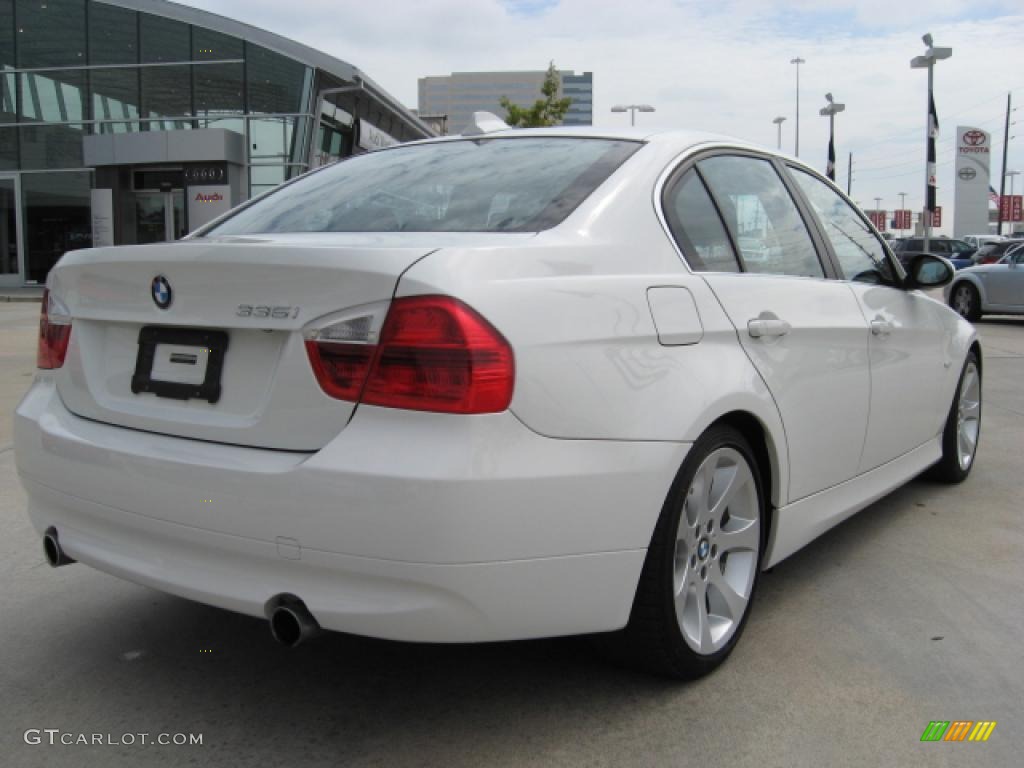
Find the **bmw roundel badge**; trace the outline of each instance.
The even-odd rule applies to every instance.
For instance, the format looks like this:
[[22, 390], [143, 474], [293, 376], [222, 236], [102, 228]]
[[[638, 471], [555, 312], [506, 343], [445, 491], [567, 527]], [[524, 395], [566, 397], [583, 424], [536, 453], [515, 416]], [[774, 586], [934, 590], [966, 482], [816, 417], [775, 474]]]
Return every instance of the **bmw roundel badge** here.
[[165, 310], [172, 304], [173, 294], [169, 281], [163, 275], [158, 275], [153, 280], [151, 284], [151, 295], [156, 305], [161, 309]]

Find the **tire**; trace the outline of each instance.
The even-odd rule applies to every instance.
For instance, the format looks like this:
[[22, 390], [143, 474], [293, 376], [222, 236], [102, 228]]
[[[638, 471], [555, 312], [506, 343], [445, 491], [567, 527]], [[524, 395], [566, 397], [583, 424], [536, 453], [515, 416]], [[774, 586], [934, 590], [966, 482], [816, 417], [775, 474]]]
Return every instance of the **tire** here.
[[968, 355], [962, 370], [942, 435], [942, 458], [929, 472], [930, 477], [939, 481], [953, 484], [963, 482], [969, 475], [973, 467], [980, 435], [982, 400], [981, 371], [976, 354], [972, 350]]
[[758, 582], [766, 537], [763, 485], [754, 456], [746, 437], [730, 426], [709, 428], [694, 444], [675, 479], [662, 510], [652, 538], [627, 627], [606, 640], [617, 657], [634, 666], [677, 679], [694, 679], [710, 673], [728, 657], [743, 631]]
[[949, 305], [962, 317], [970, 322], [976, 322], [982, 317], [980, 296], [976, 288], [967, 281], [962, 281], [954, 286], [950, 294]]

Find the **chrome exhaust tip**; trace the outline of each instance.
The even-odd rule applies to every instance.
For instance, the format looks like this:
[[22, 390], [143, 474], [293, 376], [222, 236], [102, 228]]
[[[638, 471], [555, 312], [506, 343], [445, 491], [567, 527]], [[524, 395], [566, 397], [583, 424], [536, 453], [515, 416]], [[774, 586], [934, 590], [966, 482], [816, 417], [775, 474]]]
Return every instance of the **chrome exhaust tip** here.
[[68, 556], [63, 550], [60, 545], [56, 528], [50, 527], [43, 536], [43, 546], [45, 559], [50, 566], [55, 568], [77, 562]]
[[268, 602], [267, 612], [272, 636], [279, 643], [287, 647], [292, 648], [320, 633], [321, 629], [318, 623], [300, 599], [292, 595], [279, 595]]

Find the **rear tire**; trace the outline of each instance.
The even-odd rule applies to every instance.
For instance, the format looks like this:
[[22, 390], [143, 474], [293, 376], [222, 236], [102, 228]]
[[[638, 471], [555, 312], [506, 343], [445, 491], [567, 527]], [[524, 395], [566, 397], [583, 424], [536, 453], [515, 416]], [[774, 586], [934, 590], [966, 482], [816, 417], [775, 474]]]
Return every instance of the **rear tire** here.
[[964, 365], [942, 435], [943, 456], [929, 472], [930, 477], [939, 481], [953, 484], [965, 481], [973, 467], [980, 435], [982, 399], [981, 394], [981, 372], [975, 352], [970, 351]]
[[970, 322], [976, 322], [982, 317], [980, 296], [976, 288], [968, 282], [962, 281], [954, 287], [950, 294], [949, 305], [962, 317]]
[[634, 666], [679, 679], [693, 679], [706, 675], [722, 663], [733, 650], [744, 628], [757, 585], [765, 539], [763, 486], [756, 459], [744, 435], [730, 426], [716, 426], [704, 433], [695, 443], [679, 471], [663, 507], [645, 561], [628, 625], [623, 631], [604, 638], [614, 655]]

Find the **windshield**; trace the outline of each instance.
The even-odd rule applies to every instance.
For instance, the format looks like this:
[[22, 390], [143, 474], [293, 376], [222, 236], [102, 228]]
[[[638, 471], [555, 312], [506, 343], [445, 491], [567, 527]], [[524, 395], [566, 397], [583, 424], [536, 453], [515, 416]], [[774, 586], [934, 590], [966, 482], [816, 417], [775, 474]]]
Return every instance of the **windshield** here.
[[538, 137], [461, 140], [400, 147], [357, 156], [302, 178], [253, 203], [203, 235], [226, 235], [310, 232], [535, 232], [557, 225], [641, 145], [631, 141], [581, 138]]

